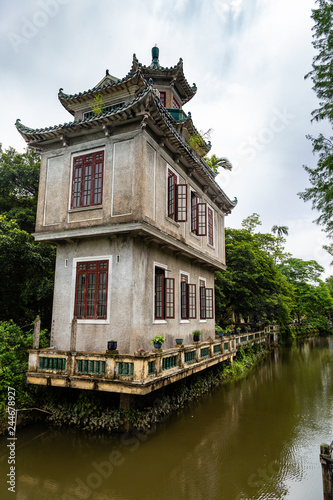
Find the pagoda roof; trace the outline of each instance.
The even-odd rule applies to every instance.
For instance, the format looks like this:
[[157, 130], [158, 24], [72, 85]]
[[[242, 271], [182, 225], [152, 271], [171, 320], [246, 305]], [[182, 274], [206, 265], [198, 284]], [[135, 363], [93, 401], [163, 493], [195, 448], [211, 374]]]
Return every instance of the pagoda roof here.
[[68, 94], [64, 93], [61, 87], [58, 93], [58, 99], [68, 112], [69, 111], [73, 116], [75, 113], [75, 105], [82, 103], [90, 103], [96, 96], [101, 94], [103, 96], [117, 92], [122, 89], [129, 88], [134, 85], [137, 86], [140, 91], [147, 87], [147, 83], [144, 78], [140, 69], [139, 69], [134, 72], [121, 79], [111, 76], [106, 69], [106, 74], [100, 82], [94, 88], [75, 94]]
[[154, 83], [159, 78], [167, 79], [175, 86], [182, 99], [182, 104], [184, 104], [190, 100], [194, 96], [197, 91], [197, 88], [195, 82], [191, 87], [184, 75], [183, 66], [183, 61], [181, 57], [174, 67], [164, 67], [159, 64], [159, 49], [155, 46], [152, 50], [152, 62], [148, 67], [139, 62], [135, 54], [133, 54], [133, 60], [129, 75], [133, 74], [140, 68], [146, 80], [152, 79]]
[[107, 134], [112, 127], [130, 120], [141, 120], [141, 126], [148, 126], [152, 129], [162, 142], [167, 143], [169, 148], [177, 158], [183, 158], [187, 167], [199, 180], [205, 187], [206, 191], [210, 193], [213, 201], [220, 205], [222, 210], [228, 213], [236, 206], [237, 200], [230, 200], [215, 180], [215, 174], [204, 161], [195, 155], [180, 133], [176, 130], [177, 124], [171, 115], [161, 103], [152, 85], [147, 85], [145, 89], [129, 102], [116, 109], [87, 118], [45, 128], [35, 129], [27, 127], [17, 120], [16, 127], [30, 147], [38, 148], [61, 140], [65, 146], [71, 138], [85, 133], [102, 130]]

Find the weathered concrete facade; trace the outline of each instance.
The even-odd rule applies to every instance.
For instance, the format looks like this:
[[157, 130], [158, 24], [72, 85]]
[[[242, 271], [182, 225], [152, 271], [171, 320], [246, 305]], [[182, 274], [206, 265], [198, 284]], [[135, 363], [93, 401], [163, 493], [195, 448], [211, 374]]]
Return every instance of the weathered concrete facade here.
[[[148, 68], [138, 64], [134, 56], [131, 73], [121, 81], [108, 74], [93, 90], [72, 96], [59, 92], [59, 100], [75, 118], [74, 122], [57, 127], [33, 130], [17, 123], [17, 127], [31, 147], [40, 149], [42, 156], [35, 239], [57, 245], [57, 251], [51, 343], [56, 349], [68, 351], [71, 346], [71, 328], [73, 317], [78, 317], [74, 351], [104, 353], [110, 339], [118, 341], [119, 353], [131, 353], [141, 348], [148, 349], [150, 339], [159, 334], [167, 338], [165, 347], [171, 348], [176, 338], [183, 338], [185, 344], [191, 343], [193, 330], [201, 330], [203, 341], [214, 335], [213, 293], [214, 271], [225, 269], [224, 218], [235, 205], [215, 182], [215, 175], [204, 161], [189, 148], [187, 139], [195, 131], [191, 117], [182, 114], [181, 106], [195, 94], [196, 87], [190, 88], [183, 75], [181, 62], [174, 68], [162, 68], [156, 60]], [[95, 273], [91, 279], [97, 280], [103, 274], [104, 284], [87, 285], [89, 274], [80, 274], [79, 265], [102, 263], [105, 271]], [[91, 100], [98, 95], [102, 96], [106, 107], [100, 114], [91, 112]], [[78, 164], [93, 161], [89, 175]], [[95, 312], [87, 313], [90, 299]], [[166, 105], [174, 109], [168, 109], [161, 102], [163, 92]], [[210, 149], [202, 140], [204, 154]], [[82, 202], [86, 195], [96, 201]], [[95, 313], [99, 307], [103, 307], [103, 313]], [[172, 116], [173, 110], [178, 113], [176, 120]], [[147, 82], [149, 76], [155, 80]]]

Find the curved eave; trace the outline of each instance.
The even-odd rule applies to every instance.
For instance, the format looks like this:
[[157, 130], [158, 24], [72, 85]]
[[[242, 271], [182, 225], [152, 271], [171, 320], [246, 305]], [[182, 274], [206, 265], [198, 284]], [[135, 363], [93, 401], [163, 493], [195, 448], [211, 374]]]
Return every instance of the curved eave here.
[[215, 180], [215, 173], [212, 172], [205, 162], [197, 157], [192, 151], [180, 134], [178, 133], [173, 124], [174, 120], [155, 95], [152, 96], [155, 105], [151, 112], [153, 118], [158, 126], [163, 132], [165, 136], [176, 151], [181, 149], [182, 155], [185, 159], [188, 166], [194, 170], [200, 178], [202, 182], [207, 188], [207, 190], [211, 189], [214, 202], [221, 205], [221, 209], [226, 213], [230, 213], [233, 208], [237, 205], [237, 200], [236, 198], [232, 201], [226, 194]]
[[110, 125], [112, 121], [123, 121], [136, 116], [135, 113], [143, 109], [144, 109], [146, 97], [148, 98], [152, 88], [148, 87], [131, 101], [125, 105], [112, 111], [104, 113], [100, 115], [92, 117], [88, 119], [82, 119], [67, 123], [39, 129], [32, 129], [22, 124], [18, 118], [15, 124], [17, 129], [24, 138], [29, 146], [37, 147], [43, 143], [64, 137], [69, 134], [101, 127]]
[[74, 105], [91, 101], [95, 97], [99, 94], [103, 96], [111, 94], [137, 84], [141, 92], [143, 90], [147, 87], [147, 83], [144, 78], [141, 71], [137, 70], [136, 72], [123, 78], [123, 79], [90, 89], [81, 93], [70, 95], [71, 94], [66, 94], [60, 89], [58, 93], [58, 99], [68, 112], [69, 111], [73, 116], [75, 112], [73, 108]]
[[197, 87], [194, 85], [191, 87], [185, 77], [183, 70], [183, 60], [180, 58], [179, 62], [174, 66], [169, 68], [160, 66], [145, 66], [140, 63], [134, 53], [133, 58], [132, 66], [130, 70], [129, 75], [135, 73], [139, 69], [141, 70], [146, 80], [152, 79], [160, 77], [169, 78], [178, 84], [181, 88], [183, 92], [183, 99], [182, 97], [183, 104], [187, 103], [195, 95], [197, 91]]
[[88, 119], [75, 121], [61, 125], [40, 129], [33, 129], [25, 126], [17, 119], [16, 124], [17, 129], [26, 141], [30, 147], [38, 148], [44, 144], [66, 139], [81, 133], [104, 129], [116, 124], [116, 122], [124, 122], [130, 119], [146, 119], [146, 125], [150, 125], [155, 131], [166, 139], [172, 150], [178, 152], [179, 156], [183, 158], [186, 168], [194, 171], [213, 200], [225, 213], [229, 213], [237, 205], [237, 200], [231, 201], [214, 179], [214, 175], [203, 161], [196, 156], [175, 128], [173, 119], [161, 103], [151, 87], [147, 88], [129, 103], [121, 108]]

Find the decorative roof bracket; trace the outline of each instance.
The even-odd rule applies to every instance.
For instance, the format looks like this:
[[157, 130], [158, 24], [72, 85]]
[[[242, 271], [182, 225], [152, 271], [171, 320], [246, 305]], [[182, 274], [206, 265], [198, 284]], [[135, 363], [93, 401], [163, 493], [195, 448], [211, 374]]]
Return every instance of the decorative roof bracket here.
[[67, 137], [64, 135], [60, 135], [60, 139], [62, 142], [63, 147], [68, 147], [69, 143], [69, 141], [68, 137]]

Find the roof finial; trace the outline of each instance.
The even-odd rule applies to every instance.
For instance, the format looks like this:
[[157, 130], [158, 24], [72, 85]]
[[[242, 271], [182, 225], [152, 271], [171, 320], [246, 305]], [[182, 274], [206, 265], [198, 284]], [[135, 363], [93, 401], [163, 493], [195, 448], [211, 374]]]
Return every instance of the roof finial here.
[[156, 44], [155, 45], [152, 49], [152, 65], [160, 66], [159, 65], [159, 49]]

